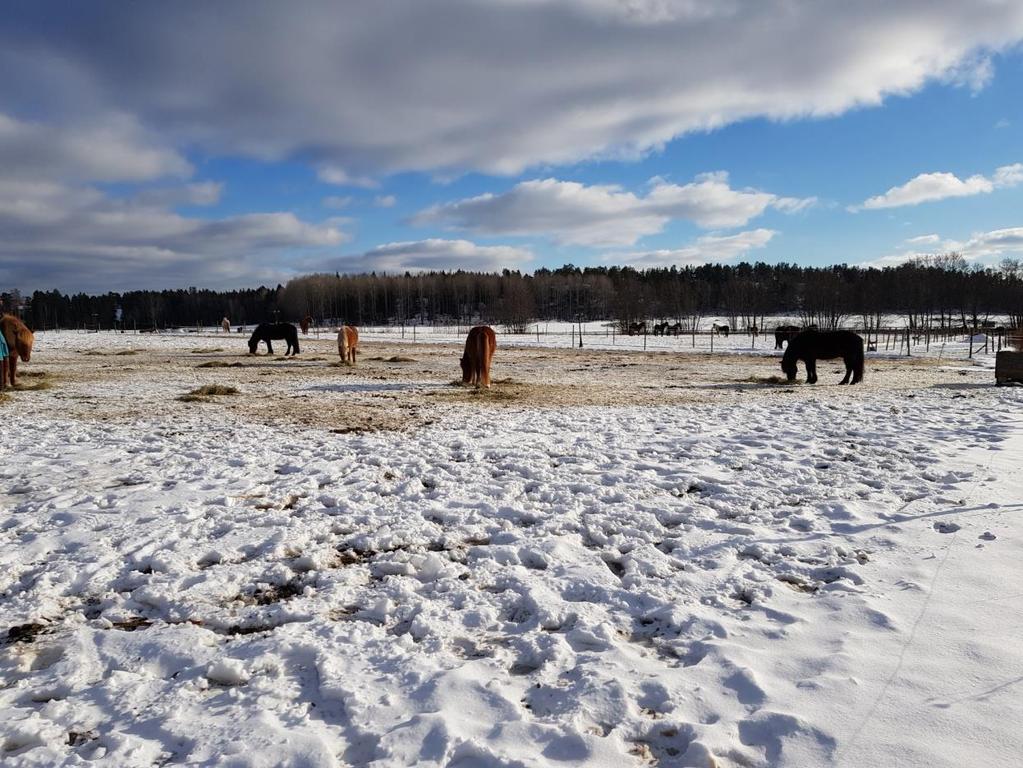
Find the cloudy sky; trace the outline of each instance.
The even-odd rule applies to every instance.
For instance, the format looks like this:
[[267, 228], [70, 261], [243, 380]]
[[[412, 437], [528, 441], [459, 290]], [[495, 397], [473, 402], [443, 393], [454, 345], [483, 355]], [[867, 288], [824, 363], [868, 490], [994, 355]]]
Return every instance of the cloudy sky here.
[[222, 288], [274, 283], [312, 270], [535, 269], [540, 266], [630, 264], [640, 267], [708, 262], [895, 263], [911, 255], [955, 249], [984, 264], [1023, 252], [1023, 2], [1000, 0], [387, 0], [372, 3], [178, 2], [63, 3], [12, 1], [0, 18], [0, 289], [90, 291], [195, 285]]

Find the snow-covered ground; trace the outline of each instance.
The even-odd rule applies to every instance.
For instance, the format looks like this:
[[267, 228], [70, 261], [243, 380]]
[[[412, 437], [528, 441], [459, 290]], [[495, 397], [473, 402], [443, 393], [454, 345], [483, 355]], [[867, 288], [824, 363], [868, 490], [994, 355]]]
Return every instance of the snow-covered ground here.
[[[433, 419], [394, 430], [333, 433], [326, 426], [264, 423], [240, 408], [178, 402], [165, 395], [196, 384], [170, 361], [210, 338], [42, 335], [29, 370], [53, 369], [52, 389], [16, 392], [0, 406], [0, 633], [0, 761], [6, 765], [447, 766], [920, 766], [1015, 765], [1023, 751], [1023, 623], [1016, 575], [1023, 560], [1023, 429], [1021, 389], [994, 387], [989, 370], [890, 361], [858, 387], [741, 388], [733, 377], [699, 387], [699, 401], [617, 407], [484, 399], [437, 401]], [[295, 391], [325, 407], [364, 388], [393, 386], [383, 362], [365, 364], [338, 389], [312, 382]], [[269, 381], [343, 372], [312, 362], [267, 364], [228, 370], [247, 394]], [[627, 376], [598, 369], [599, 357], [581, 357], [582, 373], [558, 363], [537, 377]], [[424, 346], [414, 352], [428, 372], [428, 358], [457, 356], [458, 348]], [[124, 358], [75, 353], [90, 344], [139, 351]], [[400, 380], [429, 391], [441, 374], [409, 372]], [[692, 357], [671, 364], [715, 375], [733, 374]], [[130, 418], [108, 419], [110, 403], [120, 403]]]

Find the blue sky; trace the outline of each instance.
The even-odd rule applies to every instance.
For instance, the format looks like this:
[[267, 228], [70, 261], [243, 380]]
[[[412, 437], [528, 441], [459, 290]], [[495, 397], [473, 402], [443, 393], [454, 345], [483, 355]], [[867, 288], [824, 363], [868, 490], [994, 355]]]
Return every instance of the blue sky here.
[[0, 28], [0, 162], [0, 282], [3, 288], [101, 291], [194, 285], [222, 288], [280, 282], [311, 271], [535, 268], [562, 264], [660, 266], [739, 261], [893, 264], [919, 254], [956, 250], [980, 265], [1023, 256], [1023, 47], [1023, 4], [929, 0], [858, 4], [769, 0], [760, 3], [653, 0], [445, 0], [425, 5], [399, 0], [381, 5], [306, 3], [295, 9], [270, 2], [89, 4], [73, 22], [47, 3], [15, 3]]

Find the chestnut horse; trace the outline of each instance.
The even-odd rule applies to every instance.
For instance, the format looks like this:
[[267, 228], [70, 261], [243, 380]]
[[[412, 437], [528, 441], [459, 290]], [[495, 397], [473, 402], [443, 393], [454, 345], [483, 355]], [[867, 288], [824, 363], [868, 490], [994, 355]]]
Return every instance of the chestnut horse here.
[[300, 322], [300, 327], [303, 335], [307, 335], [308, 331], [313, 319], [310, 315], [306, 315]]
[[13, 315], [5, 314], [0, 319], [0, 331], [3, 335], [9, 349], [9, 355], [6, 361], [6, 377], [12, 387], [16, 385], [16, 375], [18, 359], [27, 363], [30, 359], [35, 336], [22, 321]]
[[356, 355], [359, 337], [357, 328], [352, 326], [344, 325], [339, 328], [337, 339], [339, 355], [343, 363], [354, 366], [356, 362]]
[[490, 326], [477, 326], [469, 330], [463, 355], [460, 361], [463, 383], [489, 388], [491, 383], [490, 378], [490, 370], [492, 358], [496, 348], [496, 334]]
[[299, 353], [298, 330], [292, 323], [262, 323], [257, 326], [249, 340], [249, 346], [250, 354], [255, 354], [260, 341], [264, 341], [267, 346], [268, 354], [273, 354], [271, 340], [287, 340], [287, 349], [284, 355]]
[[834, 331], [805, 331], [791, 338], [781, 361], [781, 367], [790, 382], [795, 380], [797, 372], [797, 363], [800, 359], [805, 363], [807, 374], [807, 383], [812, 384], [817, 383], [816, 360], [842, 358], [845, 364], [846, 372], [840, 384], [857, 384], [862, 380], [864, 369], [864, 342], [860, 336], [850, 331], [838, 330]]

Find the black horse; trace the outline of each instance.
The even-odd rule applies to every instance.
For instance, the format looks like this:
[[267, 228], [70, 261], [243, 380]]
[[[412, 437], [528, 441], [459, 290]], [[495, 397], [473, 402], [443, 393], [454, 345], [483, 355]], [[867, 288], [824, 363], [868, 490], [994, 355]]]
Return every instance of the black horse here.
[[295, 325], [288, 323], [262, 323], [257, 326], [249, 340], [249, 346], [250, 354], [255, 354], [260, 340], [266, 343], [268, 354], [273, 354], [271, 340], [286, 340], [288, 345], [285, 355], [299, 353], [298, 331]]
[[801, 332], [800, 327], [791, 325], [783, 325], [777, 327], [775, 333], [776, 344], [775, 349], [783, 349], [783, 342], [787, 342], [789, 341]]
[[816, 360], [821, 359], [832, 359], [841, 357], [845, 363], [846, 373], [840, 384], [856, 384], [862, 380], [864, 368], [864, 342], [860, 336], [850, 331], [839, 330], [826, 332], [812, 331], [805, 331], [790, 339], [780, 365], [790, 382], [795, 380], [797, 372], [797, 363], [800, 359], [805, 363], [807, 374], [807, 383], [817, 383]]

